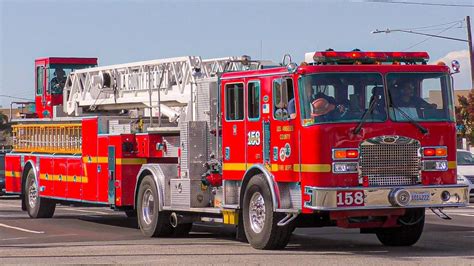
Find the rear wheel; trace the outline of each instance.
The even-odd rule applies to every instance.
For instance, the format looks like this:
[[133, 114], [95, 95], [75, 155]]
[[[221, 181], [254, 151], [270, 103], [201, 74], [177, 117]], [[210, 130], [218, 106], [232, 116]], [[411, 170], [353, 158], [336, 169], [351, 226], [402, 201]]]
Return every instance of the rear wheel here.
[[26, 181], [25, 194], [25, 200], [26, 210], [31, 218], [50, 218], [54, 215], [56, 204], [54, 200], [49, 199], [45, 198], [41, 198], [39, 195], [38, 185], [34, 174], [33, 169], [30, 169], [27, 175]]
[[257, 249], [264, 249], [268, 250], [275, 249], [283, 249], [288, 243], [291, 236], [293, 227], [291, 223], [285, 226], [278, 226], [277, 223], [283, 218], [283, 214], [275, 213], [273, 211], [273, 204], [270, 189], [262, 174], [260, 174], [253, 177], [249, 182], [244, 193], [243, 206], [243, 223], [246, 237], [251, 246]]
[[138, 196], [137, 214], [138, 218], [138, 222], [141, 230], [144, 235], [150, 237], [167, 236], [171, 235], [174, 231], [169, 221], [169, 213], [161, 211], [159, 211], [159, 201], [157, 188], [154, 181], [153, 177], [150, 175], [144, 177], [140, 185]]
[[383, 228], [377, 229], [376, 233], [377, 237], [382, 244], [386, 246], [410, 246], [415, 244], [420, 238], [422, 234], [424, 225], [425, 217], [425, 209], [409, 209], [405, 215], [399, 219], [400, 227], [390, 228]]

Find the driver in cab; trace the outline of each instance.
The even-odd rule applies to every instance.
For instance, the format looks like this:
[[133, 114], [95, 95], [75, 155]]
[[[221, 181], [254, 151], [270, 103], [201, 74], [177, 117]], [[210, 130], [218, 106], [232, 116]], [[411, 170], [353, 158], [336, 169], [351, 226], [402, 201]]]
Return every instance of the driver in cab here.
[[52, 93], [60, 93], [64, 87], [65, 86], [66, 78], [65, 71], [61, 68], [56, 68], [54, 73], [54, 77], [51, 80], [51, 89]]

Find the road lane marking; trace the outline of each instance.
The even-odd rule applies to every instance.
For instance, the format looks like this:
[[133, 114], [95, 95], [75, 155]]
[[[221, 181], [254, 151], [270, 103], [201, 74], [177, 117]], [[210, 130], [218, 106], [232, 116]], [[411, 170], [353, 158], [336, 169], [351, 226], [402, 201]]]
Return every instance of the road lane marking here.
[[0, 227], [3, 227], [16, 230], [24, 232], [32, 233], [37, 234], [42, 234], [45, 232], [43, 231], [35, 231], [22, 228], [13, 226], [11, 226], [4, 224], [0, 223]]
[[455, 215], [470, 217], [474, 217], [474, 214], [467, 214], [459, 213], [461, 214], [457, 214]]
[[28, 239], [31, 237], [19, 237], [15, 238], [10, 238], [0, 239], [0, 241], [4, 241], [17, 240]]

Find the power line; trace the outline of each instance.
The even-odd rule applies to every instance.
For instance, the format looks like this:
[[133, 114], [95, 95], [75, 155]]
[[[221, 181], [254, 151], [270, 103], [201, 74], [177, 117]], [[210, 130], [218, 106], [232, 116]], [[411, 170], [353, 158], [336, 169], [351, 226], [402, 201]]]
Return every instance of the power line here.
[[[408, 50], [421, 44], [427, 41], [432, 38], [433, 38], [433, 36], [429, 36], [431, 37], [428, 37], [421, 41], [407, 48], [403, 49], [404, 50]], [[453, 27], [454, 27], [454, 25], [450, 27], [446, 28], [443, 30], [435, 34], [438, 35], [452, 28]]]
[[406, 2], [400, 1], [382, 0], [365, 0], [365, 2], [381, 3], [388, 4], [399, 4], [416, 5], [435, 6], [454, 7], [469, 7], [473, 8], [474, 6], [474, 5], [466, 4], [454, 4], [436, 3], [416, 2]]
[[[438, 27], [445, 26], [446, 26], [454, 24], [458, 24], [459, 22], [460, 26], [462, 26], [463, 20], [458, 20], [450, 22], [446, 23], [433, 25], [428, 26], [424, 26], [411, 28], [405, 28], [401, 30], [416, 30], [420, 31], [427, 30], [432, 30], [432, 28], [436, 28], [441, 29]], [[443, 29], [445, 28], [440, 28]]]
[[24, 100], [29, 101], [33, 101], [33, 100], [25, 98], [13, 96], [8, 95], [0, 94], [0, 97], [10, 98], [13, 99]]

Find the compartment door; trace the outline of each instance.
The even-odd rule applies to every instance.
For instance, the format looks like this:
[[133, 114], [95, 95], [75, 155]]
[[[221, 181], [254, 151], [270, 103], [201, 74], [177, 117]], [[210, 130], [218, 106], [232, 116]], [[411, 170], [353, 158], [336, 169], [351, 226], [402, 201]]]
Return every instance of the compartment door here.
[[115, 205], [115, 197], [116, 193], [115, 188], [116, 165], [115, 146], [108, 146], [108, 203], [112, 205]]

